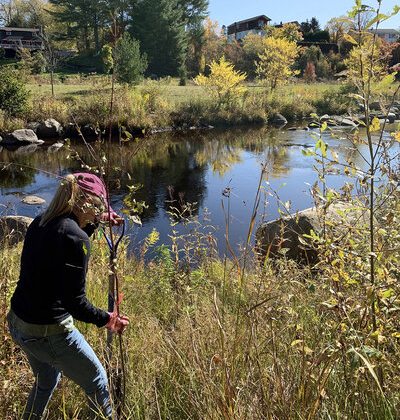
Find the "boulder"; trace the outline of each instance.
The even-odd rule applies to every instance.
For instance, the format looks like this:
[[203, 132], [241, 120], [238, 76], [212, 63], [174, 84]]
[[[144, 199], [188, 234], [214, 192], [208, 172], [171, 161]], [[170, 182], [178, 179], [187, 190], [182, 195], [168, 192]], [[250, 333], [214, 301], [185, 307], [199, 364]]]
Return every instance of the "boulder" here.
[[[256, 236], [256, 248], [259, 255], [263, 257], [268, 256], [273, 259], [281, 256], [280, 249], [286, 249], [285, 258], [308, 264], [315, 264], [318, 260], [318, 251], [311, 246], [308, 239], [303, 238], [303, 235], [310, 235], [311, 231], [320, 232], [322, 227], [321, 222], [321, 213], [314, 207], [301, 211], [296, 214], [275, 220], [262, 225], [257, 229]], [[339, 230], [346, 232], [355, 225], [360, 227], [368, 222], [368, 217], [369, 213], [353, 206], [349, 203], [345, 202], [338, 202], [330, 206], [327, 211], [326, 220], [330, 222], [335, 230]], [[304, 244], [305, 241], [310, 245]]]
[[63, 132], [63, 128], [61, 124], [57, 121], [54, 119], [50, 118], [43, 121], [41, 122], [37, 128], [37, 135], [42, 138], [53, 138], [61, 136]]
[[39, 144], [43, 143], [43, 140], [39, 140], [37, 136], [33, 130], [29, 129], [19, 129], [12, 132], [13, 133], [6, 134], [2, 141], [2, 144]]
[[356, 128], [358, 125], [350, 118], [340, 117], [336, 117], [336, 120], [340, 126], [345, 127], [352, 127]]
[[28, 217], [22, 216], [6, 216], [1, 218], [0, 219], [0, 243], [3, 247], [4, 245], [13, 246], [19, 242], [24, 240], [27, 230], [29, 226], [33, 219]]
[[58, 142], [49, 146], [47, 150], [48, 153], [54, 153], [58, 151], [58, 150], [64, 146], [64, 143], [62, 142]]
[[269, 120], [270, 123], [281, 126], [287, 124], [288, 121], [287, 120], [283, 115], [279, 114], [274, 114]]
[[37, 122], [31, 122], [27, 123], [26, 128], [29, 129], [33, 130], [37, 135], [37, 130], [40, 124], [40, 123], [36, 121]]
[[86, 137], [96, 137], [100, 134], [100, 130], [97, 128], [92, 124], [88, 124], [81, 128], [81, 134]]
[[381, 106], [379, 102], [378, 101], [374, 101], [369, 104], [369, 109], [373, 111], [381, 111]]
[[32, 195], [28, 196], [26, 196], [22, 199], [22, 203], [30, 205], [42, 205], [46, 203], [46, 199], [45, 201], [43, 198]]

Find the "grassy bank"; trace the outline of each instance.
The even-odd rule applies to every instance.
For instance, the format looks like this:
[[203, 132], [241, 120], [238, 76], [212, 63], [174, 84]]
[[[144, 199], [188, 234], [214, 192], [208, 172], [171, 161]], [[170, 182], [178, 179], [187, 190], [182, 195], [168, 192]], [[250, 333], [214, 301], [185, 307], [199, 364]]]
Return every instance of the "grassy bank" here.
[[[126, 405], [124, 410], [126, 419], [277, 419], [281, 420], [326, 419], [396, 419], [400, 409], [400, 383], [398, 335], [394, 334], [398, 309], [399, 286], [392, 274], [386, 280], [392, 290], [380, 303], [379, 320], [381, 340], [377, 350], [370, 325], [369, 298], [363, 293], [364, 283], [354, 275], [363, 269], [357, 260], [336, 254], [337, 262], [315, 272], [285, 260], [241, 270], [240, 276], [234, 263], [215, 258], [212, 246], [196, 242], [195, 264], [183, 265], [186, 244], [178, 251], [183, 254], [179, 257], [162, 246], [156, 249], [150, 263], [126, 257], [125, 249], [120, 253], [119, 268], [124, 296], [120, 311], [131, 317], [131, 324], [123, 339], [126, 363]], [[24, 355], [11, 341], [7, 328], [2, 324], [0, 350], [0, 417], [5, 420], [18, 420], [33, 379]], [[86, 419], [87, 411], [83, 392], [64, 378], [56, 390], [49, 407], [49, 420]], [[107, 274], [108, 250], [103, 237], [93, 240], [93, 250], [88, 278], [88, 296], [99, 306], [104, 308], [107, 300]], [[14, 249], [3, 249], [0, 262], [1, 310], [3, 320], [17, 279], [21, 245]], [[106, 344], [106, 331], [89, 325], [76, 323], [103, 362]], [[383, 370], [384, 385], [379, 385], [376, 374], [378, 368]], [[345, 273], [353, 277], [353, 282], [346, 282]], [[118, 345], [114, 349], [114, 360], [118, 359]], [[334, 280], [334, 273], [340, 273], [340, 280]]]
[[[314, 112], [321, 114], [344, 114], [350, 106], [350, 100], [340, 85], [296, 85], [284, 87], [272, 93], [260, 86], [249, 84], [248, 89], [243, 98], [227, 106], [220, 106], [210, 99], [202, 88], [191, 83], [186, 86], [178, 86], [177, 81], [172, 79], [164, 79], [159, 81], [147, 80], [138, 86], [130, 88], [126, 86], [117, 87], [113, 122], [116, 127], [119, 123], [132, 129], [178, 128], [203, 125], [224, 126], [263, 123], [275, 113], [281, 113], [289, 120], [307, 118]], [[47, 118], [54, 118], [65, 125], [75, 121], [80, 125], [93, 124], [103, 127], [107, 126], [109, 114], [110, 80], [106, 76], [66, 75], [56, 75], [55, 96], [51, 96], [51, 86], [48, 76], [38, 76], [27, 85], [31, 92], [29, 107], [26, 114], [13, 119], [0, 114], [0, 131], [6, 132], [12, 129], [25, 127], [28, 121], [41, 121]]]

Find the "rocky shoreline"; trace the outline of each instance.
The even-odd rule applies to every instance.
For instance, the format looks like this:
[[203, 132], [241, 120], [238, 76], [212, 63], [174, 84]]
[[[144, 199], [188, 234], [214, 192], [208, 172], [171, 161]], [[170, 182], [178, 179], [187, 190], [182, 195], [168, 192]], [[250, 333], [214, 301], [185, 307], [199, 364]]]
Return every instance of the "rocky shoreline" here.
[[[101, 133], [101, 128], [92, 124], [88, 124], [78, 128], [77, 124], [70, 123], [64, 126], [52, 117], [44, 121], [36, 122], [29, 122], [25, 128], [16, 130], [9, 133], [0, 133], [0, 146], [29, 146], [32, 150], [46, 142], [44, 140], [54, 140], [54, 144], [49, 147], [49, 152], [54, 152], [63, 145], [63, 140], [67, 138], [77, 138], [82, 137], [90, 139], [97, 138]], [[323, 115], [317, 120], [313, 119], [305, 126], [301, 129], [307, 130], [319, 128], [325, 121], [329, 127], [353, 128], [354, 129], [365, 124], [366, 118], [364, 114], [356, 114], [352, 115]], [[370, 119], [378, 118], [381, 123], [393, 123], [397, 120], [400, 120], [400, 101], [396, 101], [389, 105], [383, 105], [378, 102], [373, 102], [369, 105]], [[207, 124], [203, 124], [199, 126], [164, 127], [149, 129], [145, 129], [137, 127], [133, 127], [128, 130], [130, 134], [139, 136], [148, 135], [164, 132], [184, 131], [210, 129], [215, 127]], [[287, 126], [288, 120], [282, 114], [273, 114], [265, 123], [277, 128], [283, 128]], [[289, 132], [299, 129], [296, 127], [288, 127]], [[113, 127], [113, 130], [117, 136], [119, 127]], [[363, 105], [359, 104], [360, 112], [363, 110]], [[226, 127], [232, 126], [227, 122]]]

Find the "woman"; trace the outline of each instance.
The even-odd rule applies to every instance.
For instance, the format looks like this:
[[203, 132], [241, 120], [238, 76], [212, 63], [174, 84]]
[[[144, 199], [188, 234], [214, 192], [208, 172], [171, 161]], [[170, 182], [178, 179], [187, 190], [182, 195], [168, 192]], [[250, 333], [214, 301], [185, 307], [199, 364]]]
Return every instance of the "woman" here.
[[[113, 224], [119, 224], [123, 221], [108, 206], [104, 184], [98, 177], [92, 174], [81, 173], [67, 176], [61, 183], [47, 210], [33, 220], [27, 231], [22, 254], [20, 277], [11, 300], [11, 308], [7, 317], [12, 338], [25, 352], [35, 376], [35, 383], [30, 393], [23, 417], [23, 419], [41, 419], [62, 372], [83, 388], [87, 396], [93, 419], [99, 414], [106, 418], [114, 418], [105, 370], [92, 349], [72, 323], [74, 319], [108, 328], [112, 333], [123, 333], [129, 322], [129, 318], [102, 311], [87, 300], [85, 292], [85, 281], [90, 253], [90, 242], [89, 237], [95, 229], [94, 223], [101, 217], [107, 219], [110, 214]], [[111, 211], [102, 214], [104, 207], [108, 207]]]

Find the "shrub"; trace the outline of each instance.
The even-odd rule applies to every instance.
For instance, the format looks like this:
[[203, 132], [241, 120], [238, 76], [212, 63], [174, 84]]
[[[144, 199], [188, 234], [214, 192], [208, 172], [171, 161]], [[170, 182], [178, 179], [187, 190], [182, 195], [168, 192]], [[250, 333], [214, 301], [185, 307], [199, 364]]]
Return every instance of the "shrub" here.
[[245, 93], [246, 89], [241, 84], [246, 78], [246, 74], [235, 70], [233, 64], [227, 62], [223, 56], [219, 62], [213, 61], [210, 66], [210, 73], [209, 78], [201, 74], [193, 80], [196, 84], [204, 87], [210, 95], [210, 96], [218, 100], [218, 106], [225, 105], [231, 105]]
[[32, 59], [32, 63], [31, 70], [32, 74], [40, 74], [45, 72], [46, 68], [46, 60], [43, 55], [41, 51], [37, 51], [39, 52], [36, 52]]
[[125, 33], [123, 37], [118, 42], [117, 46], [116, 69], [118, 82], [133, 84], [137, 84], [142, 81], [143, 75], [147, 68], [147, 54], [140, 54], [140, 42], [131, 38], [128, 33]]
[[23, 114], [27, 109], [29, 93], [23, 82], [19, 81], [16, 72], [10, 69], [3, 67], [0, 72], [0, 109], [12, 116]]

